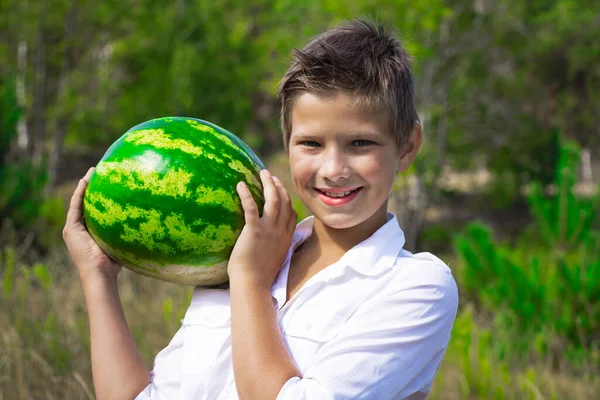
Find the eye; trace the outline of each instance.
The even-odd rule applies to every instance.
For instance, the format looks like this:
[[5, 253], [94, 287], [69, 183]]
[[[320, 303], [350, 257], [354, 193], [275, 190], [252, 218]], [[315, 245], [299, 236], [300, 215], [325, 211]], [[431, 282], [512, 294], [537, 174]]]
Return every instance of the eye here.
[[352, 146], [357, 147], [365, 147], [376, 144], [375, 143], [375, 142], [369, 140], [360, 139], [352, 141]]
[[299, 142], [300, 145], [308, 147], [320, 147], [320, 145], [318, 142], [310, 140], [307, 140]]

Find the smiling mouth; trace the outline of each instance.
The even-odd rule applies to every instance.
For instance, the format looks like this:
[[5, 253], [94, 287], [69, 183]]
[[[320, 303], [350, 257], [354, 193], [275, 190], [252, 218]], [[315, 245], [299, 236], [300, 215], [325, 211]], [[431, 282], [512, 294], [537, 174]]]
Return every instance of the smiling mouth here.
[[356, 193], [362, 189], [362, 187], [358, 187], [358, 188], [351, 190], [340, 191], [332, 192], [315, 188], [316, 191], [328, 197], [333, 198], [342, 198], [350, 196]]

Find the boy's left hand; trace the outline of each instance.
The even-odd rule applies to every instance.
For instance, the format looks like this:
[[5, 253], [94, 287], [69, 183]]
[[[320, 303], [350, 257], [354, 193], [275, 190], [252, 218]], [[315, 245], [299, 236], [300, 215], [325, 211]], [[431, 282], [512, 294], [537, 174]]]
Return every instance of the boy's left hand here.
[[287, 191], [280, 181], [266, 170], [262, 170], [260, 175], [264, 190], [265, 204], [262, 217], [259, 217], [258, 207], [246, 185], [241, 181], [236, 188], [242, 203], [246, 223], [234, 247], [228, 263], [228, 272], [230, 281], [237, 281], [241, 280], [269, 291], [284, 260], [294, 232], [297, 220], [297, 215], [291, 205], [291, 201]]

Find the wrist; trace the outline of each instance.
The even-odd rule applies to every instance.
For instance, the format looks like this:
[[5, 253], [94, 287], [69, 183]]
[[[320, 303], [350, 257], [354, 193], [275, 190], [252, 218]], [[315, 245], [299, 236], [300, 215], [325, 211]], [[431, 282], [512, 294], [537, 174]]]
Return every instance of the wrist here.
[[84, 289], [91, 287], [96, 287], [100, 285], [117, 286], [118, 278], [118, 274], [112, 271], [104, 271], [96, 269], [84, 271], [79, 271], [80, 278]]
[[87, 308], [89, 313], [94, 313], [99, 310], [102, 310], [107, 304], [120, 306], [120, 300], [118, 283], [116, 274], [108, 274], [104, 271], [88, 271], [84, 274], [81, 274], [81, 279], [83, 292]]
[[272, 283], [261, 277], [251, 274], [235, 273], [229, 275], [230, 290], [236, 290], [241, 289], [246, 290], [250, 290], [255, 293], [264, 292], [270, 294]]

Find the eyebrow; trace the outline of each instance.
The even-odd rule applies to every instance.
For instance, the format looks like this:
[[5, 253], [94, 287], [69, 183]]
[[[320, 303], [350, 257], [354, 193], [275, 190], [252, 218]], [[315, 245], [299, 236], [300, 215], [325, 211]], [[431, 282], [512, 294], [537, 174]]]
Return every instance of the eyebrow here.
[[366, 137], [381, 136], [385, 135], [383, 133], [376, 131], [352, 131], [346, 133], [346, 136], [353, 137]]
[[[343, 135], [350, 138], [374, 137], [375, 136], [383, 136], [384, 134], [380, 132], [376, 131], [352, 131], [348, 132], [344, 132]], [[310, 139], [320, 138], [322, 135], [306, 132], [299, 133], [295, 133], [291, 136], [295, 139], [301, 139], [305, 140]]]

